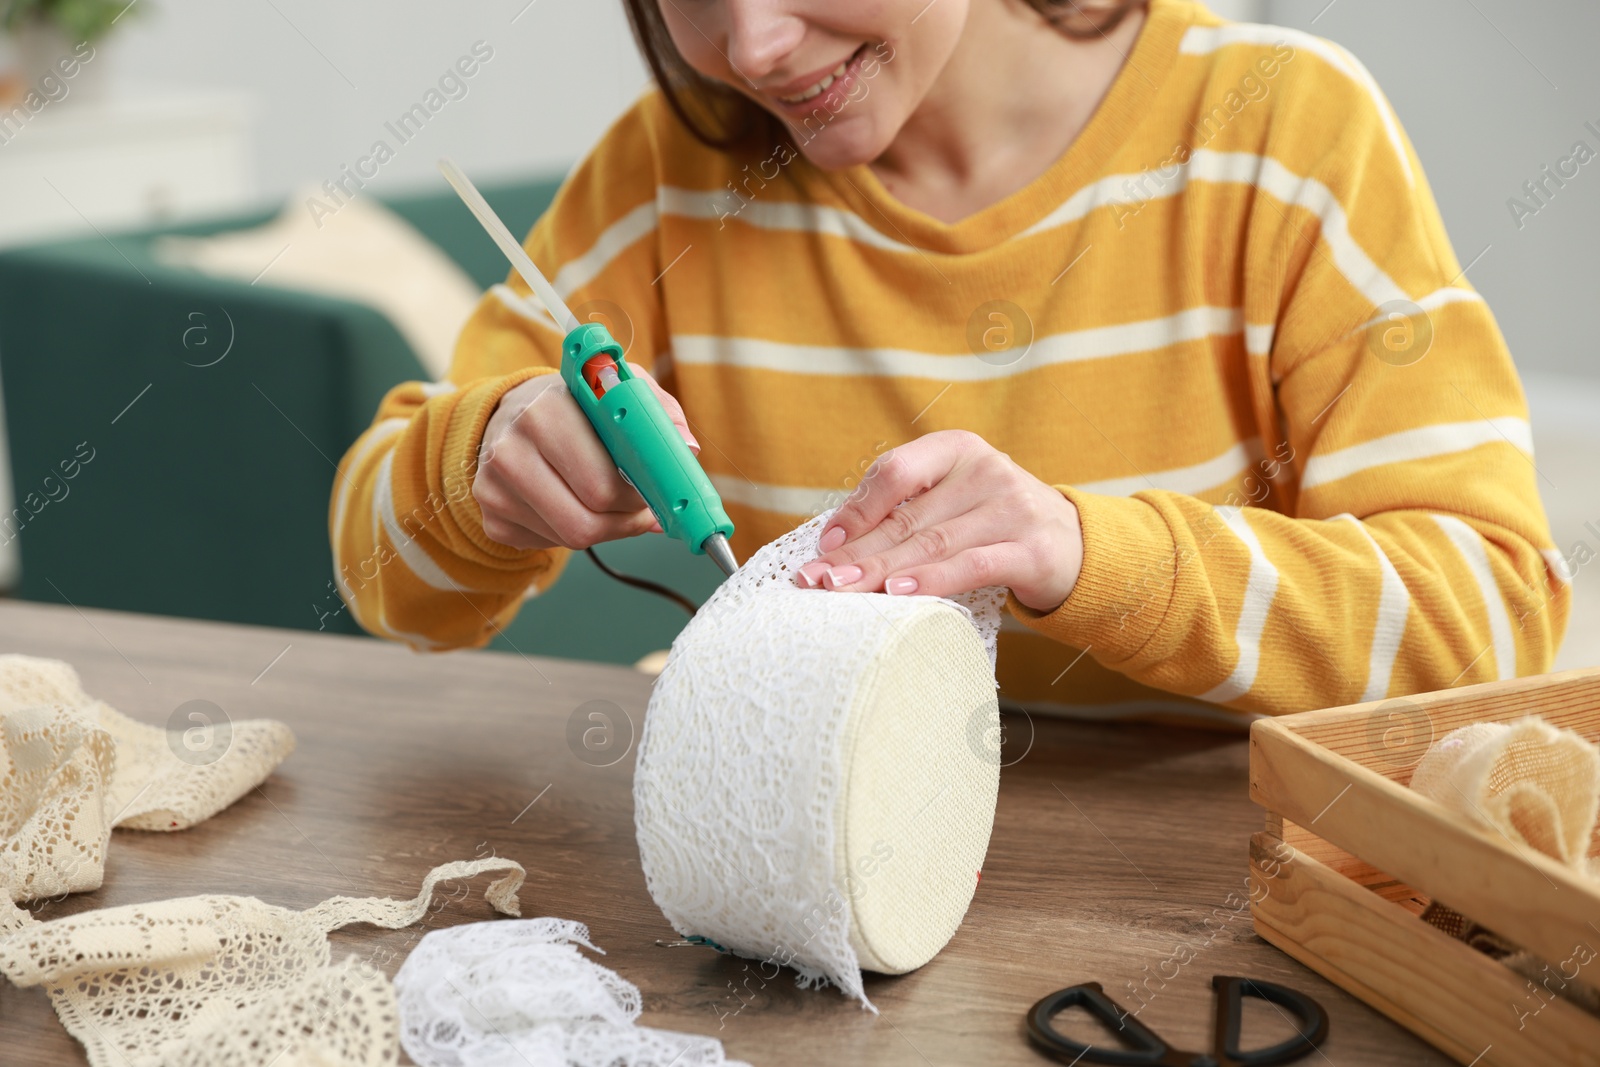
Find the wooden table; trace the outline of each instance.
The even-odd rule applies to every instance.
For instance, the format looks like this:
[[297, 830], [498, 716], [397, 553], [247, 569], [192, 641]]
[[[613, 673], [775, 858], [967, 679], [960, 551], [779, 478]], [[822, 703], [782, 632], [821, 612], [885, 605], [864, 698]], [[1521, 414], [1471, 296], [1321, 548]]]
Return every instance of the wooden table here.
[[[1257, 938], [1244, 909], [1247, 839], [1263, 816], [1247, 799], [1247, 749], [1243, 738], [1195, 731], [1039, 720], [1010, 719], [997, 818], [980, 887], [962, 928], [935, 961], [909, 976], [868, 976], [865, 989], [882, 1014], [869, 1014], [833, 990], [799, 991], [788, 971], [763, 985], [756, 967], [707, 949], [658, 946], [676, 936], [648, 897], [635, 846], [630, 785], [633, 751], [609, 767], [578, 759], [568, 742], [568, 719], [588, 701], [610, 701], [639, 726], [652, 680], [628, 669], [492, 653], [423, 655], [375, 640], [26, 604], [0, 604], [0, 650], [63, 658], [78, 667], [88, 691], [137, 718], [160, 724], [189, 699], [212, 700], [232, 718], [278, 717], [295, 730], [299, 748], [263, 786], [196, 829], [169, 834], [116, 831], [103, 888], [42, 907], [41, 919], [103, 906], [203, 893], [245, 894], [300, 909], [337, 894], [412, 897], [432, 865], [495, 853], [524, 863], [523, 913], [585, 921], [611, 966], [643, 990], [645, 1024], [717, 1036], [731, 1055], [758, 1064], [1041, 1064], [1050, 1062], [1025, 1043], [1022, 1015], [1038, 997], [1069, 984], [1096, 979], [1127, 1009], [1139, 1005], [1128, 983], [1147, 989], [1141, 1021], [1182, 1048], [1209, 1049], [1213, 973], [1241, 974], [1287, 984], [1319, 999], [1332, 1016], [1332, 1036], [1322, 1052], [1303, 1061], [1341, 1067], [1447, 1065], [1448, 1059]], [[7, 1064], [80, 1064], [84, 1054], [58, 1024], [42, 991], [0, 984], [0, 1056]], [[393, 932], [360, 925], [333, 934], [335, 959], [351, 951], [386, 960], [390, 975], [426, 929], [492, 918], [479, 878], [469, 897], [431, 912], [418, 926]], [[1247, 1047], [1286, 1036], [1290, 1029], [1268, 1006], [1247, 1000]]]

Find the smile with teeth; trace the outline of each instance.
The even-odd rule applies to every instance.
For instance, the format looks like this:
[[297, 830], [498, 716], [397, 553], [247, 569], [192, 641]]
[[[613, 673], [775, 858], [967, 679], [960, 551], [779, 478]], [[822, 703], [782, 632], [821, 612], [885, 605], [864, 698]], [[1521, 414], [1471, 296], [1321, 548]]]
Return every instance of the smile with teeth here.
[[810, 100], [821, 94], [839, 78], [844, 76], [850, 63], [855, 59], [854, 53], [819, 81], [807, 89], [798, 94], [778, 97], [783, 103], [792, 104], [802, 103]]

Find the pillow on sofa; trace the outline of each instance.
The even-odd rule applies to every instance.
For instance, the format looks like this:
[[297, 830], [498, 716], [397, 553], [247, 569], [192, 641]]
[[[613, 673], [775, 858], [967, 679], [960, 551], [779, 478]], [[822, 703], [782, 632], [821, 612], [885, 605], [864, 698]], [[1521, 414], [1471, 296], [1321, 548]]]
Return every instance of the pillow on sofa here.
[[348, 200], [334, 211], [313, 216], [308, 203], [328, 204], [327, 194], [318, 187], [300, 189], [273, 221], [253, 229], [230, 231], [204, 237], [158, 237], [151, 248], [158, 261], [215, 275], [315, 292], [365, 303], [386, 314], [415, 350], [421, 364], [434, 379], [442, 378], [449, 366], [457, 335], [480, 297], [476, 284], [455, 262], [398, 215], [369, 196]]

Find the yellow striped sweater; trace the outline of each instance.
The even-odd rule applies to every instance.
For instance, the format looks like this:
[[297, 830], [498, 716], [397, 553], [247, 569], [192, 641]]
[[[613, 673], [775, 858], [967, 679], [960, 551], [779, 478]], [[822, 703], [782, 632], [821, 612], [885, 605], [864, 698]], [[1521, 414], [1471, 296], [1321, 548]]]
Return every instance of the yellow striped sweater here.
[[[1491, 312], [1464, 277], [1411, 144], [1367, 71], [1341, 47], [1293, 30], [1225, 22], [1188, 0], [1155, 0], [1127, 62], [1076, 143], [1031, 185], [955, 225], [898, 204], [865, 166], [824, 173], [792, 149], [733, 156], [695, 142], [652, 90], [621, 117], [568, 179], [525, 243], [571, 305], [605, 302], [627, 311], [630, 359], [652, 368], [683, 405], [735, 526], [739, 558], [844, 496], [876, 454], [936, 429], [976, 432], [1077, 505], [1085, 543], [1081, 577], [1064, 606], [1042, 616], [1013, 601], [999, 662], [1007, 702], [1094, 716], [1186, 714], [1221, 722], [1546, 671], [1565, 627], [1571, 593], [1537, 494], [1525, 399]], [[487, 539], [469, 485], [486, 420], [508, 388], [557, 366], [560, 337], [516, 276], [488, 291], [464, 327], [446, 381], [398, 385], [343, 462], [329, 513], [340, 590], [369, 631], [427, 649], [480, 645], [561, 572], [566, 551], [513, 550]]]

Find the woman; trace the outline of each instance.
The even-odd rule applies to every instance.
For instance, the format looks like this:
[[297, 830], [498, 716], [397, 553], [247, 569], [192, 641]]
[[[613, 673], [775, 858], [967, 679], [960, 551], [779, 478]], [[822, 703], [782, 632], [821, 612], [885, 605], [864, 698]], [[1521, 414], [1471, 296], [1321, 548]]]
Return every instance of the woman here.
[[[608, 306], [636, 366], [650, 367], [735, 521], [740, 558], [854, 487], [798, 581], [821, 589], [945, 595], [998, 583], [1018, 624], [1004, 635], [999, 678], [1007, 701], [1095, 715], [1179, 716], [1225, 722], [1547, 670], [1565, 625], [1570, 593], [1538, 499], [1521, 385], [1489, 310], [1464, 279], [1413, 151], [1370, 74], [1339, 47], [1294, 31], [1227, 23], [1188, 0], [1094, 6], [1051, 0], [628, 0], [627, 8], [656, 81], [570, 177], [526, 245], [571, 305]], [[343, 593], [367, 629], [426, 648], [482, 644], [561, 569], [568, 551], [654, 529], [649, 511], [615, 471], [555, 373], [560, 337], [515, 276], [486, 295], [463, 331], [448, 381], [397, 386], [343, 464], [330, 515]]]

